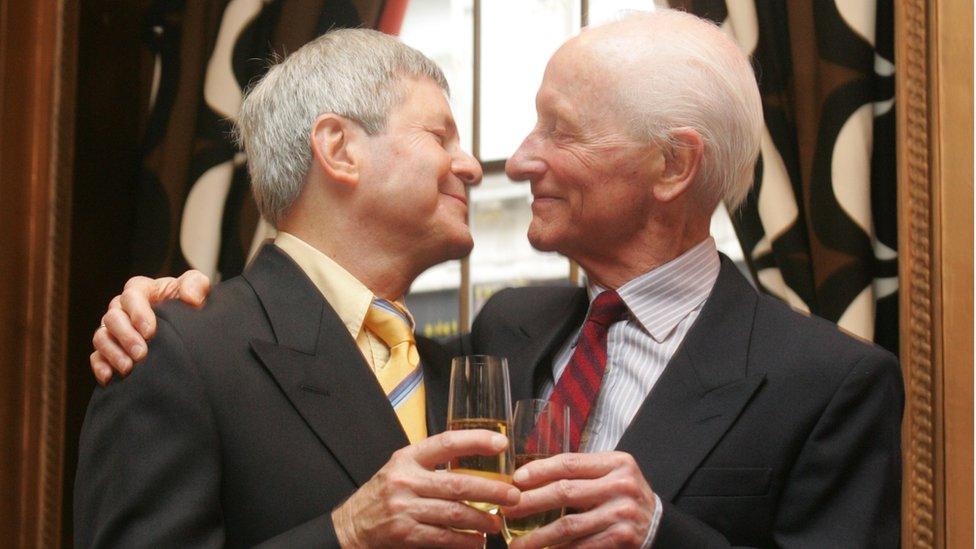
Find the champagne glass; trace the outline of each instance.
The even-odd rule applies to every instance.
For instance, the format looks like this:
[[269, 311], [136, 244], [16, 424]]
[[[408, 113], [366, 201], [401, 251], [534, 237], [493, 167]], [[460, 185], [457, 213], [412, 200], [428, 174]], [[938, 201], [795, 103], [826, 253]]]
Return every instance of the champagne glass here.
[[[517, 401], [515, 408], [514, 422], [511, 437], [511, 445], [514, 449], [516, 468], [538, 459], [542, 459], [569, 451], [570, 434], [569, 429], [569, 409], [564, 405], [538, 399], [526, 399]], [[563, 515], [565, 509], [553, 509], [520, 518], [504, 517], [502, 533], [508, 543], [517, 538], [558, 519]]]
[[[475, 429], [485, 429], [508, 436], [512, 420], [510, 388], [507, 360], [500, 357], [476, 355], [453, 358], [452, 363], [448, 407], [448, 430]], [[514, 470], [512, 448], [510, 443], [504, 452], [491, 456], [466, 456], [453, 459], [449, 465], [449, 469], [458, 473], [474, 475], [504, 482], [511, 483]], [[481, 502], [465, 502], [471, 507], [494, 514], [498, 512], [497, 504]]]

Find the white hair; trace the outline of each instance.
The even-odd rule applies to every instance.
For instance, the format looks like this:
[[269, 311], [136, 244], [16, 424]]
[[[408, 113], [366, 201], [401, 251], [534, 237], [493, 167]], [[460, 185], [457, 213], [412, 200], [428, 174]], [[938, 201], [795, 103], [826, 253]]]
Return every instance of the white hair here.
[[661, 9], [653, 12], [629, 12], [615, 21], [596, 27], [614, 34], [624, 29], [641, 41], [623, 86], [617, 86], [618, 100], [617, 111], [628, 120], [636, 137], [672, 146], [681, 146], [671, 139], [671, 130], [683, 127], [692, 128], [700, 134], [704, 143], [703, 157], [695, 185], [697, 196], [706, 208], [713, 209], [722, 200], [733, 212], [745, 199], [752, 185], [764, 126], [761, 99], [754, 73], [748, 59], [733, 41], [711, 22], [677, 10]]
[[382, 132], [390, 112], [405, 97], [404, 78], [430, 79], [449, 94], [448, 84], [439, 66], [418, 51], [381, 32], [365, 29], [341, 29], [329, 32], [308, 43], [269, 69], [266, 75], [246, 93], [236, 121], [236, 139], [246, 153], [253, 192], [259, 211], [268, 222], [275, 226], [300, 193], [311, 164], [311, 130], [314, 122], [321, 114], [332, 113], [357, 121], [370, 136]]

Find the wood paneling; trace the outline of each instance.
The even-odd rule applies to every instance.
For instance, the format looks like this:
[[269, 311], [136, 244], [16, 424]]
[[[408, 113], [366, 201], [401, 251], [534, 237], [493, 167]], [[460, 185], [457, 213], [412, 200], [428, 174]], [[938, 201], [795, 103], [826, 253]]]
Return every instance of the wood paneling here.
[[0, 539], [8, 547], [60, 547], [60, 515], [63, 427], [63, 377], [70, 185], [72, 71], [72, 9], [59, 0], [0, 0], [0, 209], [0, 230], [3, 234], [2, 267], [0, 287], [0, 409], [0, 443], [5, 451], [0, 467]]
[[935, 27], [933, 48], [934, 78], [932, 86], [937, 156], [938, 227], [939, 305], [940, 338], [938, 342], [942, 365], [943, 460], [945, 485], [942, 497], [945, 547], [973, 547], [973, 50], [973, 6], [971, 2], [943, 1], [937, 4], [933, 23]]

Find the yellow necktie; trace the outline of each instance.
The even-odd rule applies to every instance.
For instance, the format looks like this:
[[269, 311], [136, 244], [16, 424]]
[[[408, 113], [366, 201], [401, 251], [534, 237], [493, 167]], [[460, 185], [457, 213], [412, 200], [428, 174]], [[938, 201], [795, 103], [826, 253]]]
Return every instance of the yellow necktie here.
[[378, 380], [394, 409], [411, 444], [419, 442], [427, 437], [425, 407], [425, 394], [422, 369], [413, 334], [405, 311], [399, 304], [380, 298], [375, 298], [366, 314], [365, 323], [366, 328], [378, 337], [389, 347], [390, 357], [386, 364], [374, 369]]

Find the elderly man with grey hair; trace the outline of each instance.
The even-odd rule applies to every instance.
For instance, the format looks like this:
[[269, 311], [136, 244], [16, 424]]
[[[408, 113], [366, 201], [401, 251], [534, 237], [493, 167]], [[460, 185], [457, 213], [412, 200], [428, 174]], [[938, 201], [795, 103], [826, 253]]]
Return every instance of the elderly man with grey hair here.
[[411, 320], [401, 301], [414, 277], [432, 265], [467, 254], [473, 245], [466, 221], [465, 186], [479, 183], [482, 173], [477, 161], [460, 148], [443, 75], [435, 63], [389, 36], [371, 30], [339, 30], [319, 37], [274, 67], [245, 97], [237, 124], [261, 212], [279, 231], [274, 243], [265, 246], [242, 276], [218, 285], [200, 311], [175, 301], [159, 307], [156, 334], [144, 366], [120, 383], [95, 390], [82, 432], [74, 498], [75, 539], [77, 547], [204, 547], [269, 545], [287, 547], [483, 546], [483, 532], [498, 532], [500, 519], [463, 504], [464, 499], [514, 505], [520, 492], [507, 483], [433, 469], [456, 456], [497, 454], [508, 444], [505, 436], [484, 430], [457, 431], [426, 437], [444, 429], [449, 358], [434, 342], [412, 338]]
[[[893, 355], [843, 334], [831, 323], [798, 314], [774, 299], [757, 293], [708, 236], [711, 213], [722, 200], [733, 209], [748, 195], [763, 130], [761, 100], [749, 61], [717, 27], [685, 13], [666, 11], [632, 15], [585, 31], [562, 46], [550, 60], [536, 99], [539, 122], [506, 164], [509, 177], [530, 183], [533, 196], [529, 241], [538, 249], [559, 252], [579, 262], [588, 276], [587, 288], [525, 288], [500, 291], [483, 308], [464, 343], [466, 352], [506, 355], [511, 360], [513, 397], [536, 396], [567, 404], [572, 408], [572, 452], [529, 463], [515, 472], [514, 483], [522, 490], [519, 504], [502, 510], [512, 518], [564, 507], [572, 512], [511, 543], [513, 549], [566, 545], [577, 547], [894, 547], [899, 540], [901, 376]], [[105, 316], [107, 328], [96, 331], [92, 368], [102, 380], [111, 366], [127, 370], [132, 364], [121, 348], [143, 343], [128, 321], [153, 323], [146, 297], [180, 288], [184, 295], [200, 295], [207, 285], [190, 275], [176, 282], [137, 279]]]

